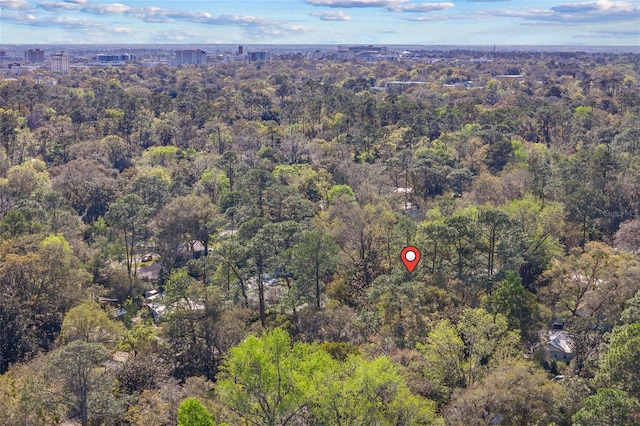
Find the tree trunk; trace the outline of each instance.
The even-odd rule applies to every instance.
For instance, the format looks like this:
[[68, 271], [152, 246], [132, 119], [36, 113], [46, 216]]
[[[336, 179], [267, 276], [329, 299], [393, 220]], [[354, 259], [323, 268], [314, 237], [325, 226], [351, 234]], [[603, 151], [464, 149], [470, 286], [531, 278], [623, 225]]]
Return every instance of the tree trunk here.
[[320, 284], [319, 269], [319, 265], [317, 261], [316, 260], [315, 267], [315, 280], [316, 300], [316, 307], [320, 309], [321, 303], [320, 297], [321, 299], [320, 290]]
[[266, 325], [266, 314], [264, 292], [263, 267], [262, 260], [261, 256], [258, 256], [258, 281], [257, 286], [258, 284], [259, 304], [259, 311], [261, 323], [263, 329]]

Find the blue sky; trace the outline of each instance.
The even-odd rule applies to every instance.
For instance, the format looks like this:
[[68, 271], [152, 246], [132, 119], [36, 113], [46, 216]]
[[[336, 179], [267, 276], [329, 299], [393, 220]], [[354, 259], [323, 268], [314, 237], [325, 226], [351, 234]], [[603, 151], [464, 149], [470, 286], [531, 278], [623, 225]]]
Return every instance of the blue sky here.
[[304, 44], [407, 44], [554, 45], [640, 45], [640, 0], [594, 0], [590, 1], [558, 0], [523, 1], [511, 0], [488, 0], [478, 1], [456, 0], [435, 1], [415, 0], [365, 0], [187, 1], [19, 0], [0, 0], [0, 44], [63, 43], [94, 43], [98, 44], [145, 43]]

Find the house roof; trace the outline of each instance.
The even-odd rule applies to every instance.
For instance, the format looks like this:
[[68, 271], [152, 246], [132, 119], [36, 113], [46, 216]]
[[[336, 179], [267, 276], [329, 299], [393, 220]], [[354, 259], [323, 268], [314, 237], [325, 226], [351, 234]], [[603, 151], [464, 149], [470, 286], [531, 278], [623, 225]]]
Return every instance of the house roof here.
[[573, 354], [573, 342], [567, 332], [563, 330], [554, 330], [549, 332], [549, 337], [548, 344], [558, 350], [563, 352], [567, 354]]

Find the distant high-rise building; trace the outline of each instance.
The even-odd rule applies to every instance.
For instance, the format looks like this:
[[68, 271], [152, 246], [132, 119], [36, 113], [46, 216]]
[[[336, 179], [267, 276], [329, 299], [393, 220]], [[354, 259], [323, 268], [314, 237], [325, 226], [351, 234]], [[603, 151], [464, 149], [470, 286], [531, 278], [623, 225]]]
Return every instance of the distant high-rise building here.
[[388, 52], [386, 47], [380, 46], [379, 47], [368, 45], [370, 46], [354, 46], [350, 47], [344, 46], [338, 46], [337, 51], [337, 56], [336, 56], [338, 60], [351, 59], [358, 59], [371, 60], [376, 58], [387, 54]]
[[207, 62], [207, 55], [204, 51], [199, 49], [193, 50], [180, 50], [176, 51], [175, 66], [188, 65], [205, 65]]
[[69, 70], [69, 56], [65, 53], [61, 53], [59, 54], [55, 54], [51, 56], [51, 71], [56, 72], [67, 73]]
[[243, 53], [243, 47], [241, 44], [239, 47], [238, 45], [238, 50], [237, 54], [240, 55], [244, 54]]
[[114, 62], [136, 62], [136, 54], [96, 54], [96, 61], [105, 63]]
[[44, 51], [39, 49], [31, 49], [27, 51], [24, 53], [25, 61], [32, 63], [40, 63], [44, 62]]
[[252, 61], [268, 60], [272, 59], [272, 57], [271, 52], [263, 51], [260, 51], [256, 52], [250, 52], [249, 55], [249, 59]]

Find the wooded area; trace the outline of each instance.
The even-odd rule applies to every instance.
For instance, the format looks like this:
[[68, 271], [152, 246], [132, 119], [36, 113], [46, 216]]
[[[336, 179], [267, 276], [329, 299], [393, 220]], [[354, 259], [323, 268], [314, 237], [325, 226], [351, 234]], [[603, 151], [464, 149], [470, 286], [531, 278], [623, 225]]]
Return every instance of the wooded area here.
[[[216, 64], [200, 67], [128, 66], [81, 69], [56, 77], [55, 86], [27, 75], [0, 83], [0, 424], [49, 425], [71, 420], [87, 425], [187, 425], [240, 424], [267, 425], [550, 425], [639, 424], [640, 413], [640, 55], [629, 54], [501, 52], [490, 62], [456, 60], [457, 52], [439, 53], [441, 60], [417, 62], [339, 62], [298, 59]], [[423, 258], [410, 275], [400, 261], [400, 250], [409, 244], [419, 248]]]

